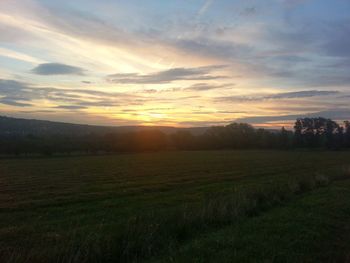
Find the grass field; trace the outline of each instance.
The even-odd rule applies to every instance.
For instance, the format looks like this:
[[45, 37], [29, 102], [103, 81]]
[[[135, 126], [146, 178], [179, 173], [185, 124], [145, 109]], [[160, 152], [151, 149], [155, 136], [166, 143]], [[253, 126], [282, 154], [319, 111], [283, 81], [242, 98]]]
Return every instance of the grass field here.
[[236, 151], [208, 151], [204, 152], [177, 152], [130, 154], [121, 155], [19, 159], [0, 159], [0, 262], [193, 262], [346, 262], [350, 254], [350, 176], [347, 180], [350, 164], [350, 152]]

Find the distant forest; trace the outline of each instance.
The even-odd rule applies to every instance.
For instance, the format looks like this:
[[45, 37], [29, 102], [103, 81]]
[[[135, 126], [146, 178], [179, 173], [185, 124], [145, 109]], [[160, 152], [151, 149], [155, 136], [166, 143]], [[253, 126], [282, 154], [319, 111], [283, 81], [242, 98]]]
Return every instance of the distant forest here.
[[[6, 130], [4, 123], [12, 118], [3, 119], [0, 133], [0, 155], [25, 155], [40, 154], [44, 155], [81, 153], [82, 154], [113, 153], [170, 150], [209, 150], [232, 149], [280, 149], [311, 148], [336, 150], [350, 148], [350, 121], [339, 124], [332, 119], [321, 118], [305, 118], [297, 119], [294, 126], [294, 131], [289, 131], [283, 128], [279, 131], [274, 131], [263, 129], [256, 129], [249, 124], [241, 123], [233, 123], [226, 126], [212, 126], [200, 133], [191, 131], [191, 129], [179, 129], [166, 132], [156, 128], [115, 131], [111, 129], [97, 130], [84, 128], [73, 133], [60, 133], [60, 126], [56, 126], [56, 132], [45, 133], [45, 129], [40, 133], [32, 129], [29, 133], [24, 131], [26, 127], [16, 123], [16, 131]], [[68, 124], [63, 124], [66, 130]]]

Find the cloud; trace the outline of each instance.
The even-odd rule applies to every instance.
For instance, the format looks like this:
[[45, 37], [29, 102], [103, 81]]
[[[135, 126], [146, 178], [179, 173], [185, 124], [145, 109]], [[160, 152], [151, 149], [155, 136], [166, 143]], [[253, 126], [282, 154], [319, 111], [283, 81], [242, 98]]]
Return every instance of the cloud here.
[[53, 108], [63, 109], [74, 110], [80, 109], [84, 109], [88, 108], [86, 106], [74, 105], [60, 105]]
[[18, 112], [22, 113], [26, 113], [28, 114], [35, 113], [55, 113], [58, 111], [54, 110], [22, 110]]
[[306, 3], [307, 1], [311, 1], [309, 0], [277, 0], [288, 7], [294, 7], [298, 5]]
[[15, 100], [5, 98], [1, 98], [0, 100], [0, 104], [11, 105], [9, 106], [24, 107], [29, 107], [33, 105], [28, 103], [19, 102]]
[[[216, 60], [225, 61], [228, 63], [232, 63], [237, 64], [236, 62], [238, 59], [240, 64], [246, 64], [250, 63], [250, 59], [257, 55], [256, 52], [257, 52], [253, 46], [240, 43], [236, 41], [223, 39], [210, 38], [206, 35], [199, 34], [199, 36], [190, 38], [173, 39], [169, 40], [169, 44], [174, 46], [188, 54], [195, 54], [198, 56], [211, 58]], [[214, 30], [209, 30], [209, 32], [202, 32], [208, 34], [215, 34], [215, 32], [210, 32]], [[230, 33], [234, 34], [235, 32], [233, 29]]]
[[221, 97], [217, 98], [217, 100], [222, 101], [238, 101], [242, 102], [247, 101], [257, 101], [270, 100], [285, 99], [306, 98], [318, 96], [327, 96], [334, 95], [339, 93], [339, 91], [330, 91], [310, 90], [306, 90], [304, 91], [303, 91], [279, 93], [264, 95], [241, 96], [237, 96]]
[[[11, 17], [10, 21], [15, 29], [10, 31], [21, 36], [21, 29], [28, 33], [31, 41], [26, 42], [26, 49], [38, 50], [38, 43], [43, 44], [40, 48], [40, 51], [46, 51], [39, 55], [45, 55], [48, 60], [53, 60], [58, 57], [69, 64], [89, 65], [85, 67], [91, 67], [90, 71], [102, 73], [103, 69], [112, 70], [120, 69], [122, 72], [126, 69], [154, 69], [155, 65], [154, 61], [162, 60], [162, 67], [168, 66], [175, 61], [184, 65], [182, 59], [186, 55], [191, 60], [191, 64], [196, 66], [203, 65], [203, 58], [192, 56], [192, 54], [186, 54], [173, 45], [161, 40], [162, 36], [155, 38], [146, 33], [152, 29], [147, 29], [147, 25], [142, 25], [142, 30], [130, 30], [129, 25], [122, 22], [123, 18], [108, 20], [108, 15], [100, 17], [99, 12], [92, 12], [88, 9], [73, 8], [64, 4], [52, 4], [48, 1], [42, 2], [33, 1], [34, 8], [27, 8], [23, 6], [21, 2], [10, 4], [0, 14], [0, 26], [2, 22], [8, 24], [7, 20], [1, 18], [2, 13]], [[123, 9], [118, 7], [118, 11], [123, 13]], [[79, 64], [74, 62], [79, 56]], [[23, 23], [28, 25], [23, 30]], [[102, 2], [97, 5], [104, 5]], [[113, 10], [108, 9], [107, 13]]]
[[[0, 56], [8, 57], [14, 59], [18, 60], [35, 64], [40, 63], [44, 62], [41, 60], [26, 54], [19, 52], [14, 51], [9, 49], [0, 47]], [[1, 27], [0, 28], [0, 32], [2, 32]]]
[[[272, 15], [266, 22], [266, 16], [259, 16], [257, 23], [247, 25], [242, 17], [222, 38], [217, 37], [216, 31], [220, 28], [228, 28], [216, 21], [210, 24], [194, 22], [190, 23], [185, 19], [176, 18], [176, 21], [169, 21], [170, 26], [160, 25], [154, 28], [147, 28], [147, 24], [142, 26], [142, 30], [134, 31], [127, 27], [118, 27], [118, 23], [98, 16], [90, 12], [70, 8], [64, 5], [59, 6], [47, 4], [43, 2], [37, 12], [42, 15], [29, 16], [31, 10], [23, 8], [26, 20], [21, 21], [20, 25], [9, 32], [14, 35], [22, 35], [22, 32], [18, 33], [22, 24], [29, 20], [28, 17], [34, 20], [30, 25], [41, 25], [35, 28], [34, 36], [40, 33], [40, 28], [49, 30], [50, 43], [60, 44], [61, 34], [67, 37], [67, 43], [62, 50], [67, 50], [67, 54], [78, 55], [82, 58], [82, 48], [74, 42], [68, 42], [71, 38], [85, 44], [89, 43], [89, 52], [93, 52], [93, 57], [99, 58], [91, 61], [101, 63], [108, 60], [108, 64], [119, 59], [123, 56], [127, 56], [113, 65], [115, 69], [117, 64], [125, 65], [124, 61], [141, 65], [154, 65], [148, 62], [160, 58], [164, 61], [191, 61], [187, 56], [203, 59], [211, 58], [221, 61], [218, 63], [237, 63], [248, 71], [254, 71], [246, 78], [254, 78], [258, 73], [266, 77], [279, 78], [294, 81], [319, 84], [318, 78], [323, 76], [324, 72], [319, 70], [321, 59], [312, 65], [308, 64], [309, 73], [306, 77], [303, 70], [299, 75], [295, 73], [287, 56], [299, 55], [301, 58], [311, 56], [316, 60], [330, 56], [349, 54], [348, 21], [340, 21], [336, 18], [334, 23], [328, 25], [315, 19], [302, 17], [292, 25], [280, 20], [279, 16]], [[265, 51], [277, 54], [286, 54], [285, 58], [281, 57], [281, 63], [286, 64], [291, 67], [282, 67], [278, 66], [269, 70], [270, 63], [261, 58]], [[275, 6], [277, 2], [281, 3], [277, 8], [289, 6], [298, 6], [306, 0], [277, 0], [275, 1], [268, 1], [267, 6]], [[327, 74], [333, 79], [335, 84], [342, 81], [349, 83], [348, 79], [344, 79], [348, 72], [343, 72], [336, 74]], [[203, 1], [200, 12], [206, 12], [212, 1]], [[101, 46], [108, 46], [103, 57], [97, 56]], [[253, 13], [255, 7], [247, 6], [245, 10], [249, 13]], [[49, 45], [50, 53], [57, 53], [56, 47]], [[175, 30], [171, 30], [174, 24], [178, 25]], [[15, 20], [19, 19], [13, 11]], [[276, 68], [283, 71], [276, 73]], [[13, 5], [18, 9], [20, 4]], [[259, 30], [254, 30], [256, 24]], [[112, 52], [106, 52], [112, 48]]]
[[43, 63], [32, 69], [32, 72], [39, 75], [83, 75], [84, 73], [84, 69], [77, 67], [59, 63]]
[[139, 93], [154, 94], [158, 92], [158, 90], [156, 89], [145, 89], [140, 91], [139, 92]]
[[319, 117], [330, 118], [336, 120], [343, 120], [350, 119], [350, 110], [339, 110], [333, 109], [335, 110], [321, 111], [312, 113], [302, 114], [285, 115], [277, 116], [261, 116], [251, 117], [239, 118], [234, 121], [237, 122], [241, 122], [253, 124], [257, 124], [269, 122], [280, 121], [293, 121], [297, 119], [297, 118], [314, 117]]
[[240, 13], [240, 15], [245, 16], [253, 16], [257, 14], [257, 11], [256, 7], [247, 7], [243, 9]]
[[213, 2], [213, 0], [206, 0], [198, 12], [197, 17], [198, 15], [198, 18], [206, 13], [208, 9], [209, 9]]
[[193, 85], [189, 87], [184, 89], [184, 90], [189, 91], [205, 91], [217, 89], [227, 88], [235, 85], [233, 84], [223, 84], [219, 85], [203, 83], [196, 83], [198, 84], [193, 84]]
[[[105, 98], [100, 98], [100, 99], [92, 101], [84, 101], [76, 102], [77, 105], [78, 103], [77, 107], [85, 107], [83, 108], [92, 107], [115, 107], [120, 105], [124, 105], [126, 104], [118, 100]], [[130, 103], [129, 99], [128, 102], [129, 103]], [[134, 101], [133, 103], [135, 103]]]
[[[227, 3], [214, 2], [210, 11], [210, 0], [202, 0], [187, 9], [167, 10], [167, 6], [156, 12], [147, 9], [143, 14], [135, 14], [139, 10], [120, 5], [90, 1], [83, 9], [78, 5], [55, 4], [51, 1], [1, 1], [0, 21], [0, 41], [5, 43], [0, 52], [4, 67], [0, 70], [0, 78], [12, 78], [16, 74], [19, 79], [31, 79], [37, 84], [16, 83], [24, 88], [2, 90], [0, 97], [5, 103], [33, 105], [39, 109], [57, 105], [81, 107], [106, 107], [135, 108], [141, 115], [143, 107], [135, 107], [131, 105], [155, 105], [170, 106], [182, 112], [181, 117], [167, 116], [178, 121], [188, 120], [191, 113], [190, 104], [204, 105], [209, 109], [227, 109], [236, 110], [234, 103], [215, 103], [213, 96], [227, 96], [218, 101], [249, 102], [238, 106], [249, 114], [269, 114], [277, 111], [281, 114], [292, 114], [300, 110], [266, 109], [266, 105], [275, 106], [291, 104], [298, 106], [302, 104], [314, 105], [319, 102], [319, 109], [308, 109], [303, 112], [314, 112], [341, 106], [338, 102], [346, 102], [350, 84], [349, 19], [345, 12], [348, 5], [323, 1], [318, 5], [310, 1], [305, 8], [300, 5], [305, 0], [280, 0]], [[91, 76], [75, 79], [70, 88], [58, 88], [57, 78], [42, 78], [38, 76], [21, 75], [24, 69], [30, 68], [51, 61], [77, 66], [81, 70], [86, 68]], [[135, 84], [132, 90], [120, 85], [123, 92], [111, 92], [116, 88], [113, 83]], [[163, 84], [172, 83], [181, 80], [189, 80], [183, 85], [143, 86], [143, 84]], [[228, 82], [231, 77], [238, 87], [232, 91], [220, 84]], [[190, 91], [197, 92], [198, 98], [185, 101], [176, 97], [191, 95]], [[110, 83], [100, 83], [99, 78], [108, 74], [132, 72], [134, 73], [109, 75]], [[336, 89], [341, 91], [339, 98], [330, 93], [320, 93], [318, 89], [332, 91]], [[229, 65], [224, 69], [207, 69], [202, 65], [222, 65]], [[135, 15], [139, 18], [130, 23], [124, 22]], [[281, 93], [263, 93], [267, 88]], [[109, 114], [91, 110], [89, 114]], [[34, 8], [29, 8], [23, 2], [31, 2]], [[196, 20], [199, 8], [203, 16]], [[9, 9], [3, 7], [3, 2], [8, 2]], [[303, 92], [283, 92], [281, 86], [286, 90]], [[334, 102], [334, 106], [324, 105], [330, 101]], [[93, 12], [101, 10], [101, 5], [106, 12]], [[285, 103], [289, 98], [294, 103]], [[79, 71], [71, 74], [85, 74]], [[174, 68], [166, 71], [172, 64]], [[227, 80], [221, 82], [221, 76]], [[69, 78], [63, 84], [68, 85]]]
[[0, 79], [0, 93], [16, 94], [16, 92], [25, 88], [26, 86], [26, 84], [13, 80]]
[[226, 78], [225, 76], [215, 75], [211, 75], [212, 72], [221, 69], [226, 66], [220, 65], [215, 65], [213, 66], [208, 66], [193, 68], [175, 68], [167, 70], [144, 75], [136, 74], [138, 73], [118, 74], [108, 75], [106, 80], [113, 83], [124, 84], [158, 84], [169, 83], [174, 81], [183, 80], [206, 80], [221, 79]]
[[197, 83], [184, 88], [178, 87], [177, 87], [162, 89], [156, 90], [158, 89], [145, 89], [135, 92], [137, 93], [154, 94], [159, 93], [157, 94], [166, 93], [179, 93], [185, 91], [191, 91], [195, 92], [206, 91], [229, 88], [235, 85], [236, 84], [221, 84], [201, 83]]
[[267, 96], [265, 96], [265, 99], [274, 99], [293, 98], [301, 98], [319, 96], [325, 96], [337, 94], [340, 92], [338, 91], [329, 91], [311, 90], [307, 90], [303, 91], [291, 92], [282, 93], [278, 93], [273, 95]]
[[224, 121], [187, 121], [179, 122], [179, 124], [184, 126], [191, 127], [207, 127], [211, 126], [226, 125], [230, 122], [226, 121], [222, 120]]
[[345, 21], [335, 22], [326, 25], [325, 32], [327, 35], [327, 37], [324, 42], [325, 42], [322, 46], [323, 50], [324, 49], [328, 55], [343, 58], [350, 58], [350, 37], [348, 33], [350, 29], [350, 20]]
[[30, 96], [31, 96], [30, 92], [26, 92], [24, 91], [25, 85], [24, 83], [16, 82], [18, 81], [0, 79], [0, 96], [4, 96], [0, 99], [0, 103], [2, 104], [19, 107], [27, 107], [32, 106], [31, 104], [27, 103], [27, 101], [31, 101]]
[[[112, 107], [122, 105], [142, 104], [146, 99], [139, 96], [115, 92], [105, 92], [96, 90], [84, 89], [61, 88], [45, 87], [37, 87], [32, 85], [32, 84], [20, 82], [13, 80], [0, 79], [0, 97], [0, 103], [18, 107], [35, 106], [28, 103], [43, 100], [48, 101], [54, 104], [59, 104], [56, 108], [67, 109], [83, 109], [89, 107]], [[67, 103], [71, 104], [67, 106], [63, 105]]]

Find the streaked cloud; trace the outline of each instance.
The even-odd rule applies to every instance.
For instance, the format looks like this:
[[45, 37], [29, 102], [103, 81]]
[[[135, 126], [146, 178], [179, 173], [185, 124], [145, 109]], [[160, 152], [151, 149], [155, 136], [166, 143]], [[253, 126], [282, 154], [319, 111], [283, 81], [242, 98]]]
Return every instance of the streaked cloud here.
[[236, 84], [224, 84], [216, 85], [218, 84], [201, 83], [197, 83], [195, 84], [194, 84], [189, 87], [183, 89], [183, 90], [190, 91], [205, 91], [221, 89], [232, 87]]
[[269, 116], [261, 116], [251, 117], [239, 118], [234, 121], [241, 122], [255, 124], [259, 124], [268, 122], [283, 121], [294, 121], [298, 118], [313, 117], [321, 117], [330, 118], [336, 120], [346, 120], [350, 119], [350, 110], [346, 109], [339, 110], [337, 109], [333, 109], [335, 110], [331, 110], [315, 112], [306, 114], [300, 114]]
[[314, 90], [307, 90], [303, 91], [289, 92], [262, 95], [238, 96], [223, 97], [217, 98], [218, 100], [229, 101], [257, 101], [270, 100], [285, 99], [306, 98], [318, 96], [326, 96], [335, 95], [339, 93], [339, 91], [334, 91]]
[[56, 108], [61, 109], [74, 110], [84, 109], [88, 108], [86, 106], [72, 105], [60, 105], [58, 106], [53, 107]]
[[[50, 103], [54, 107], [65, 109], [85, 109], [89, 107], [112, 107], [118, 105], [123, 105], [137, 102], [140, 103], [145, 99], [137, 96], [114, 92], [107, 92], [85, 89], [62, 88], [46, 87], [38, 87], [34, 85], [13, 80], [0, 79], [0, 96], [4, 97], [0, 98], [0, 103], [14, 106], [23, 107], [34, 106], [34, 101], [45, 101]], [[30, 104], [27, 102], [33, 102]]]
[[216, 75], [210, 74], [216, 70], [221, 69], [226, 66], [218, 65], [209, 66], [194, 68], [173, 68], [168, 70], [142, 75], [137, 73], [133, 73], [121, 74], [121, 73], [109, 75], [107, 77], [107, 81], [120, 84], [159, 84], [168, 83], [176, 81], [191, 80], [205, 80], [222, 79], [227, 77], [220, 75]]
[[11, 98], [10, 98], [5, 97], [0, 99], [0, 104], [2, 104], [18, 107], [28, 107], [32, 106], [32, 104], [21, 102], [18, 101], [18, 100]]
[[213, 4], [214, 0], [205, 0], [204, 4], [202, 6], [199, 10], [198, 13], [198, 17], [199, 17], [205, 14], [212, 4]]
[[7, 48], [1, 48], [0, 46], [0, 56], [12, 58], [18, 60], [35, 64], [40, 63], [44, 62], [43, 61], [39, 59], [29, 55], [19, 52], [13, 51]]

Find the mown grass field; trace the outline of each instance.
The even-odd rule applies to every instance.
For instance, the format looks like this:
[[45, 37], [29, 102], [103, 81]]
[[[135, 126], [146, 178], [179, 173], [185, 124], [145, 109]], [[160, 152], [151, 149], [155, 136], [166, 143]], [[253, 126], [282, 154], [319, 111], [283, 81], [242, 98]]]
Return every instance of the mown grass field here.
[[246, 151], [208, 151], [204, 152], [175, 152], [128, 154], [122, 155], [16, 159], [0, 159], [0, 262], [249, 262], [345, 262], [350, 259], [350, 183], [348, 177], [350, 164], [350, 152]]

